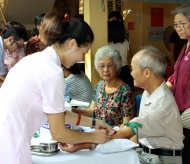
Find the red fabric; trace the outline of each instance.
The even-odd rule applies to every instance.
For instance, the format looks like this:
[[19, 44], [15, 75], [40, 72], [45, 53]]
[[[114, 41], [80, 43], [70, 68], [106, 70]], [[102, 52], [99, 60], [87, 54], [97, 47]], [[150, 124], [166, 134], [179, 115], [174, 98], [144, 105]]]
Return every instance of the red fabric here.
[[165, 79], [168, 80], [168, 79], [174, 72], [174, 70], [172, 66], [171, 65], [167, 65], [166, 70], [166, 75]]
[[170, 80], [173, 85], [173, 92], [175, 99], [180, 111], [183, 111], [189, 108], [190, 108], [190, 46], [188, 49], [185, 54], [186, 45], [184, 45], [183, 49], [182, 49], [180, 54], [175, 64], [174, 69], [174, 75], [173, 75], [169, 78], [169, 82], [170, 82]]
[[31, 38], [30, 39], [27, 43], [26, 46], [26, 54], [28, 55], [32, 54], [36, 52], [39, 52], [45, 49], [47, 46], [44, 45], [39, 39], [37, 35]]

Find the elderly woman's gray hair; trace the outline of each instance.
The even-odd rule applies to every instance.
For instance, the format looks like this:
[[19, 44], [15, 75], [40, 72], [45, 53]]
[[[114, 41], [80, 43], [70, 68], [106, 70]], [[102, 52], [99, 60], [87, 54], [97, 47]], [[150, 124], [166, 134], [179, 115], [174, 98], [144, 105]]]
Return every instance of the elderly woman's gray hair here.
[[95, 55], [95, 59], [94, 61], [95, 67], [98, 72], [99, 68], [99, 63], [100, 59], [104, 57], [108, 57], [112, 58], [115, 65], [116, 65], [116, 66], [117, 71], [118, 75], [121, 69], [121, 65], [122, 67], [120, 52], [116, 49], [108, 45], [107, 45], [105, 46], [104, 46], [98, 49]]
[[142, 72], [145, 68], [148, 68], [154, 72], [155, 76], [160, 77], [165, 77], [166, 68], [167, 64], [166, 58], [164, 54], [156, 48], [152, 46], [145, 46], [141, 47], [141, 50], [143, 50], [143, 52], [139, 60], [139, 65]]
[[177, 14], [181, 13], [182, 14], [188, 19], [189, 22], [190, 20], [190, 4], [184, 4], [178, 7], [174, 10], [171, 12], [174, 16]]

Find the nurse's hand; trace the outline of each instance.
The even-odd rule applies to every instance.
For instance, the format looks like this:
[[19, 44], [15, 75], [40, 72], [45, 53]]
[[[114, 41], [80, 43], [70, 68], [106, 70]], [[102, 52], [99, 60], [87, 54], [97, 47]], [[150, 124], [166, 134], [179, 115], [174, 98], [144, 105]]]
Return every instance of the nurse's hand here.
[[96, 118], [96, 124], [95, 128], [98, 129], [103, 129], [107, 131], [109, 135], [116, 133], [115, 132], [115, 130], [109, 125], [103, 121], [101, 120], [97, 120]]
[[92, 143], [97, 143], [98, 145], [98, 143], [102, 144], [108, 141], [110, 141], [112, 136], [109, 134], [108, 135], [108, 131], [104, 129], [100, 130], [96, 130], [92, 132], [93, 136], [92, 135], [93, 139]]

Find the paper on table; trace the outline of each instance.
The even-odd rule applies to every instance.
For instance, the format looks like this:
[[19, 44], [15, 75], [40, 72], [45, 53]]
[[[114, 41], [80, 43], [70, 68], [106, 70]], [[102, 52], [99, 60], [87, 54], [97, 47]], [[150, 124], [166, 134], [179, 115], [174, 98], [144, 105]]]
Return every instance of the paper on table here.
[[70, 105], [73, 106], [89, 106], [89, 103], [81, 101], [71, 99], [73, 100], [70, 101]]
[[65, 106], [66, 110], [72, 111], [71, 110], [71, 106], [66, 100], [65, 102]]

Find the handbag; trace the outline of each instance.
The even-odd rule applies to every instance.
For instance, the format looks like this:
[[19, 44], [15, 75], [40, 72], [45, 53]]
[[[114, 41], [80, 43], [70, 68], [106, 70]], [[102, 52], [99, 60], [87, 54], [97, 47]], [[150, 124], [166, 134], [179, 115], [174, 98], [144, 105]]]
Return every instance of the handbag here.
[[190, 108], [187, 109], [183, 112], [181, 116], [181, 121], [184, 129], [185, 128], [190, 129]]

